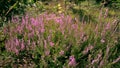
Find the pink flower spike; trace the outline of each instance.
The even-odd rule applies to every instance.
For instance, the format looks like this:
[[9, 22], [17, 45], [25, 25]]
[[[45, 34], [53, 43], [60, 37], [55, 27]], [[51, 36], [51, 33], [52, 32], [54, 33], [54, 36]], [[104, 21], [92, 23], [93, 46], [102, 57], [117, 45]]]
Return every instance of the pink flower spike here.
[[48, 50], [47, 51], [46, 49], [45, 54], [47, 57], [50, 53], [50, 51]]
[[107, 23], [106, 27], [105, 28], [106, 30], [110, 29], [111, 25], [110, 27], [110, 23]]
[[50, 46], [52, 46], [53, 48], [54, 44], [53, 42], [52, 42], [50, 42]]
[[69, 59], [69, 65], [75, 67], [76, 65], [76, 61], [74, 56], [70, 56]]
[[64, 53], [64, 51], [62, 50], [58, 53], [61, 55], [65, 54]]
[[28, 45], [32, 44], [31, 43], [30, 40], [27, 41]]
[[41, 33], [44, 33], [45, 29], [43, 27], [41, 30]]
[[16, 45], [17, 47], [19, 44], [19, 40], [17, 38], [15, 39]]
[[18, 49], [15, 49], [15, 50], [16, 55], [20, 54], [19, 53]]
[[22, 51], [25, 47], [24, 43], [22, 41], [21, 45], [21, 49]]
[[105, 40], [103, 39], [101, 39], [101, 43], [105, 43]]

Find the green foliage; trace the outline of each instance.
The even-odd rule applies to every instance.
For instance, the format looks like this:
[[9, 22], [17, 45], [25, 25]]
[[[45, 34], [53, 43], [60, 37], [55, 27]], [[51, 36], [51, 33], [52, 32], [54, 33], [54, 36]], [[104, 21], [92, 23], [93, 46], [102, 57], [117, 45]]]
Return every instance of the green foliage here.
[[120, 9], [120, 0], [112, 0], [112, 7], [118, 9]]
[[87, 1], [85, 0], [72, 0], [75, 4], [79, 4], [84, 1]]
[[6, 16], [7, 18], [7, 19], [11, 17], [12, 15], [19, 14], [23, 14], [24, 13], [24, 9], [27, 5], [35, 2], [35, 0], [1, 0], [0, 3], [0, 10], [1, 8], [0, 12], [1, 14], [0, 15], [2, 18], [3, 20]]
[[117, 9], [120, 8], [119, 5], [120, 7], [120, 0], [95, 0], [97, 4], [98, 4], [102, 3], [105, 7], [112, 7]]

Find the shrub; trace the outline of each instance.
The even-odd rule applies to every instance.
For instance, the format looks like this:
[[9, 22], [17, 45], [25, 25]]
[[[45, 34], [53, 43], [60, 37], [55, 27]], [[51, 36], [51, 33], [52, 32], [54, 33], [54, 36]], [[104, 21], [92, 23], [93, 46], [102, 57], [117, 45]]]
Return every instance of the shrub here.
[[[112, 56], [114, 57], [117, 53], [115, 52], [115, 55], [113, 56], [113, 52], [115, 51], [116, 46], [116, 45], [118, 42], [117, 38], [118, 36], [116, 29], [117, 20], [112, 21], [114, 22], [100, 23], [96, 23], [98, 24], [92, 23], [86, 23], [74, 22], [71, 16], [62, 14], [51, 14], [46, 13], [33, 17], [28, 16], [30, 15], [23, 16], [21, 21], [17, 18], [13, 18], [11, 23], [4, 27], [4, 32], [7, 36], [7, 40], [5, 42], [5, 47], [7, 51], [14, 53], [17, 57], [17, 59], [20, 59], [20, 57], [19, 56], [23, 55], [28, 55], [31, 62], [27, 62], [31, 64], [31, 63], [35, 64], [34, 67], [99, 67], [105, 67], [112, 66], [112, 63], [114, 63], [114, 59], [117, 59], [115, 58], [109, 57]], [[22, 59], [26, 60], [28, 59], [24, 59], [24, 56], [21, 59], [24, 60]]]

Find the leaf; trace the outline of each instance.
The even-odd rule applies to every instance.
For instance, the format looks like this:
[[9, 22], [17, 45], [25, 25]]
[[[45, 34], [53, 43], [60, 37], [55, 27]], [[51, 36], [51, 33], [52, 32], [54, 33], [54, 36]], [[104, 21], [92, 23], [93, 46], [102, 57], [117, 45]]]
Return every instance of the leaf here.
[[5, 15], [6, 15], [17, 5], [18, 1], [17, 2], [13, 4], [14, 5], [10, 7], [8, 11], [7, 11]]

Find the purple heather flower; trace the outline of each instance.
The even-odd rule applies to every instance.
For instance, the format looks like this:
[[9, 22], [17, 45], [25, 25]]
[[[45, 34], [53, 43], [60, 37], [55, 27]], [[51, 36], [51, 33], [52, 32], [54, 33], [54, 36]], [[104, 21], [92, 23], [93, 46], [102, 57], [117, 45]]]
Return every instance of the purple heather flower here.
[[22, 24], [24, 24], [25, 26], [26, 22], [24, 18], [23, 16], [22, 18]]
[[91, 65], [92, 64], [99, 62], [101, 58], [102, 54], [100, 53], [98, 54], [96, 59], [92, 60], [92, 61]]
[[31, 43], [35, 46], [37, 44], [34, 42]]
[[30, 25], [28, 25], [27, 28], [29, 30], [33, 30], [32, 26]]
[[61, 55], [65, 54], [64, 53], [64, 51], [62, 50], [58, 53]]
[[37, 20], [35, 18], [31, 18], [31, 23], [33, 26], [37, 26], [38, 24]]
[[43, 27], [41, 30], [41, 33], [44, 33], [45, 29]]
[[72, 18], [71, 17], [67, 15], [66, 17], [66, 21], [67, 23], [71, 23], [72, 22]]
[[23, 50], [25, 47], [24, 42], [22, 40], [21, 46], [21, 50]]
[[75, 29], [73, 30], [77, 32], [78, 26], [77, 24], [72, 24], [72, 28]]
[[16, 54], [17, 56], [19, 54], [19, 50], [15, 48], [14, 47], [14, 51]]
[[76, 66], [76, 61], [74, 56], [70, 56], [69, 59], [69, 63], [67, 63], [71, 66]]
[[105, 40], [103, 39], [99, 40], [102, 42], [100, 43], [105, 43]]
[[49, 42], [51, 40], [51, 36], [49, 34], [48, 39]]
[[50, 51], [48, 50], [47, 51], [46, 49], [45, 54], [47, 57], [50, 53]]
[[12, 17], [12, 22], [14, 23], [18, 23], [19, 21], [19, 19], [17, 15], [16, 17]]
[[108, 13], [109, 9], [107, 8], [105, 12], [104, 17], [105, 19], [108, 15]]
[[91, 45], [87, 47], [86, 47], [84, 51], [83, 50], [83, 54], [87, 54], [89, 50], [92, 50], [93, 48], [93, 46]]
[[22, 31], [22, 27], [20, 26], [19, 26], [17, 28], [18, 33], [22, 34], [21, 33]]
[[63, 23], [62, 19], [60, 18], [56, 18], [56, 20], [55, 18], [56, 22], [62, 25]]
[[50, 42], [50, 46], [52, 46], [53, 48], [54, 44], [53, 42], [52, 42]]
[[106, 27], [105, 28], [107, 31], [110, 27], [110, 23], [107, 23]]
[[15, 40], [16, 46], [19, 46], [19, 40], [16, 38]]

